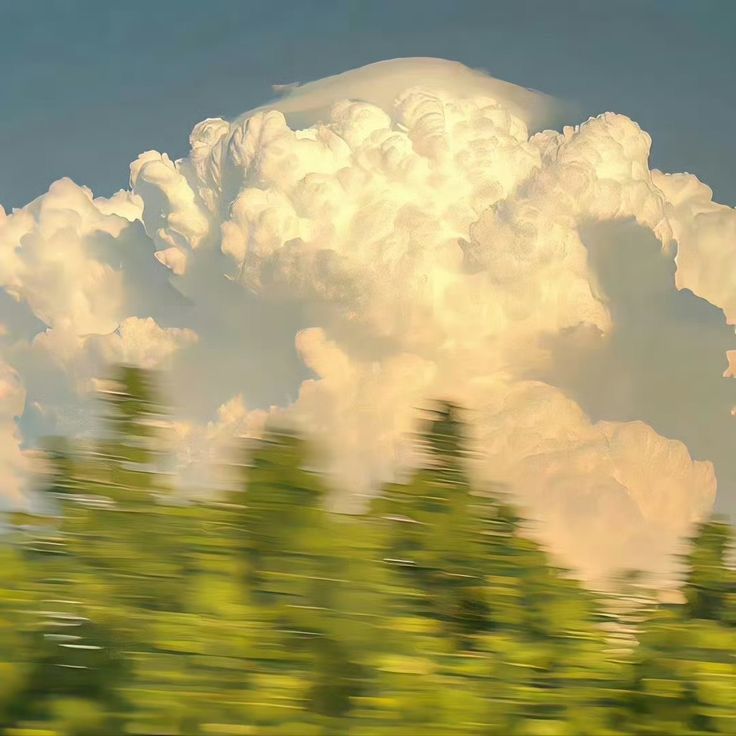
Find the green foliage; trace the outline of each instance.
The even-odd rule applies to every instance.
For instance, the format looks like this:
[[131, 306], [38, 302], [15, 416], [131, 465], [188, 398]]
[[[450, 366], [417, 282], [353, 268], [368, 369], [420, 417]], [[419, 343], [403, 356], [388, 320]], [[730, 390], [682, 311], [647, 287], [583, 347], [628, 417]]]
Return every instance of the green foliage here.
[[498, 491], [475, 488], [468, 477], [461, 411], [442, 402], [429, 414], [417, 437], [424, 461], [409, 481], [386, 486], [364, 515], [339, 515], [326, 510], [327, 488], [312, 467], [309, 447], [293, 433], [273, 430], [248, 451], [241, 489], [195, 502], [180, 499], [167, 478], [167, 421], [151, 375], [129, 367], [119, 369], [102, 394], [106, 410], [103, 435], [94, 443], [49, 442], [47, 453], [54, 469], [42, 516], [15, 516], [0, 552], [0, 733], [6, 736], [239, 735], [262, 736], [502, 736], [589, 736], [736, 733], [736, 621], [730, 526], [714, 520], [699, 526], [687, 557], [683, 605], [641, 604], [630, 595], [596, 596], [554, 565], [527, 533], [523, 520]]
[[734, 551], [734, 538], [733, 529], [727, 522], [714, 519], [701, 524], [697, 529], [692, 541], [689, 553], [685, 558], [686, 568], [686, 578], [683, 590], [687, 603], [687, 612], [690, 617], [710, 620], [736, 627], [736, 571], [733, 567], [733, 558], [729, 559]]

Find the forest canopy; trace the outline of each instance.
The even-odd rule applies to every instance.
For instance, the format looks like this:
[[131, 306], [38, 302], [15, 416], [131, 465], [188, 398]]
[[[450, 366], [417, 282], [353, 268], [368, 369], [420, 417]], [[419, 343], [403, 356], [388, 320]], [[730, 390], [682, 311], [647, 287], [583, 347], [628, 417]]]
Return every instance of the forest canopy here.
[[46, 451], [52, 470], [36, 514], [9, 514], [0, 547], [0, 733], [9, 736], [192, 736], [200, 734], [271, 736], [493, 736], [583, 736], [736, 734], [736, 573], [730, 563], [734, 529], [716, 518], [698, 525], [682, 562], [682, 599], [675, 603], [661, 603], [632, 572], [612, 592], [591, 592], [557, 565], [530, 535], [520, 513], [502, 492], [474, 487], [465, 470], [464, 425], [461, 408], [439, 401], [420, 423], [418, 436], [424, 459], [410, 479], [385, 486], [360, 515], [331, 512], [325, 480], [313, 470], [312, 449], [299, 436], [283, 428], [271, 428], [230, 471], [239, 479], [236, 490], [184, 499], [172, 485], [166, 457], [166, 412], [151, 373], [123, 366], [102, 397], [105, 423], [95, 441], [48, 441]]

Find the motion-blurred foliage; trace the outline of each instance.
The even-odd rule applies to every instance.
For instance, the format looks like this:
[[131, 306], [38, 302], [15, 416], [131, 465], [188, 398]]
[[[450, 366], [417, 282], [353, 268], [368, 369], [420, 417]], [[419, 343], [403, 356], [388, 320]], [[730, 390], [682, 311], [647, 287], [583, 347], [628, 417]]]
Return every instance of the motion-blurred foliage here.
[[103, 394], [108, 424], [94, 444], [48, 443], [54, 471], [41, 515], [15, 515], [0, 548], [0, 731], [7, 736], [227, 735], [280, 736], [449, 736], [456, 735], [597, 736], [736, 733], [736, 575], [728, 563], [733, 529], [715, 520], [700, 525], [684, 560], [684, 603], [658, 604], [631, 575], [615, 595], [593, 595], [562, 570], [525, 534], [522, 519], [502, 495], [474, 490], [465, 474], [461, 414], [454, 405], [439, 404], [420, 434], [426, 460], [408, 483], [389, 485], [362, 516], [327, 512], [323, 481], [309, 469], [309, 449], [296, 435], [275, 430], [243, 456], [242, 489], [220, 497], [184, 501], [173, 489], [166, 469], [166, 420], [150, 374], [122, 367]]

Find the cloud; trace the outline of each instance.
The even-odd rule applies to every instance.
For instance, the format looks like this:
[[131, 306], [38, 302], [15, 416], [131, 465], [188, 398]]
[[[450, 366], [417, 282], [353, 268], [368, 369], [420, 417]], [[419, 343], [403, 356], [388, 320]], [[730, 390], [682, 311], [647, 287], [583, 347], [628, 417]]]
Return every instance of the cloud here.
[[[257, 436], [268, 416], [289, 417], [318, 442], [340, 506], [348, 508], [415, 462], [411, 434], [418, 407], [433, 397], [449, 397], [469, 407], [477, 480], [506, 483], [536, 522], [536, 533], [566, 562], [591, 579], [628, 566], [664, 574], [679, 538], [712, 507], [717, 479], [706, 446], [692, 458], [687, 426], [717, 426], [721, 443], [733, 440], [733, 426], [711, 416], [719, 410], [726, 363], [723, 314], [731, 325], [736, 318], [729, 237], [736, 226], [735, 210], [713, 203], [710, 190], [693, 177], [649, 170], [650, 137], [632, 120], [609, 112], [558, 132], [540, 128], [559, 108], [547, 97], [502, 83], [452, 62], [413, 59], [385, 62], [290, 90], [281, 99], [231, 122], [209, 118], [193, 128], [190, 156], [177, 162], [158, 152], [143, 153], [131, 166], [131, 190], [103, 200], [65, 179], [53, 185], [48, 194], [0, 220], [0, 284], [19, 306], [4, 338], [4, 359], [22, 376], [28, 396], [21, 425], [28, 438], [53, 429], [80, 431], [90, 414], [89, 387], [106, 359], [169, 367], [182, 476], [205, 485], [230, 450], [234, 436]], [[673, 362], [680, 345], [706, 348], [689, 373]], [[661, 372], [682, 377], [669, 383], [678, 393], [642, 391]], [[600, 257], [600, 227], [607, 227], [619, 261]], [[709, 333], [682, 317], [709, 308]], [[731, 473], [727, 454], [715, 449], [718, 475]], [[627, 227], [648, 235], [659, 256], [633, 236]], [[611, 278], [618, 262], [626, 262], [631, 278]], [[671, 301], [688, 290], [694, 294], [682, 310]], [[673, 400], [686, 408], [676, 417], [665, 408]], [[639, 285], [636, 294], [616, 289], [618, 283]], [[597, 402], [609, 390], [621, 401]], [[724, 364], [709, 378], [712, 359]], [[636, 325], [650, 326], [645, 341]], [[699, 390], [705, 401], [689, 400]]]
[[27, 489], [27, 482], [30, 469], [30, 460], [20, 451], [20, 439], [15, 420], [23, 411], [25, 400], [25, 392], [16, 372], [4, 362], [0, 362], [0, 508], [7, 509], [22, 503], [23, 494]]
[[294, 82], [273, 87], [281, 96], [265, 105], [245, 113], [240, 119], [247, 119], [257, 112], [269, 109], [278, 109], [297, 124], [312, 124], [327, 117], [333, 104], [345, 99], [365, 102], [384, 110], [390, 110], [396, 98], [408, 88], [431, 84], [433, 88], [447, 92], [457, 97], [491, 97], [535, 131], [551, 123], [563, 110], [563, 104], [557, 99], [537, 91], [521, 87], [491, 77], [483, 71], [471, 69], [458, 62], [428, 57], [414, 57], [382, 61], [306, 84]]

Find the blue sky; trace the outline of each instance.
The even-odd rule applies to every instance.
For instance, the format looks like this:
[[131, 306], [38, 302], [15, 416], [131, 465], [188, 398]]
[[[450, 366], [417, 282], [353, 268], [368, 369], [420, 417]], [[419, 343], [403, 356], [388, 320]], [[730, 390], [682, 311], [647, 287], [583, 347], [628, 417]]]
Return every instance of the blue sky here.
[[270, 98], [271, 84], [311, 80], [382, 59], [406, 56], [439, 56], [485, 69], [496, 77], [558, 95], [577, 104], [582, 117], [608, 110], [629, 114], [654, 136], [653, 165], [672, 171], [692, 171], [711, 186], [719, 201], [736, 206], [735, 152], [736, 106], [733, 78], [736, 67], [736, 3], [732, 0], [510, 0], [404, 0], [400, 2], [341, 0], [217, 0], [102, 3], [97, 0], [0, 0], [0, 71], [3, 75], [0, 108], [0, 203], [10, 210], [43, 193], [53, 180], [65, 175], [103, 195], [127, 185], [128, 164], [139, 152], [153, 148], [178, 156], [185, 154], [192, 125], [207, 116], [233, 116]]

